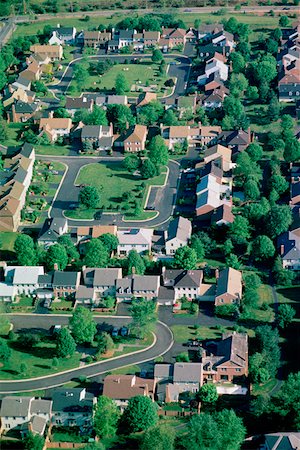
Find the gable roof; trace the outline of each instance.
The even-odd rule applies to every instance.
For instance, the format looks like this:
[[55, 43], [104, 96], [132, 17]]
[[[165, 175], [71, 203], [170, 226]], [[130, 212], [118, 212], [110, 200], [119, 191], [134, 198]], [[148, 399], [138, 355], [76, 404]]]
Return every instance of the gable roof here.
[[83, 273], [84, 282], [90, 284], [91, 281], [93, 286], [114, 286], [117, 279], [122, 278], [122, 268], [86, 268]]
[[220, 272], [219, 277], [217, 281], [217, 286], [216, 295], [217, 297], [223, 295], [227, 293], [236, 297], [241, 298], [242, 294], [242, 273], [235, 269], [229, 267], [229, 268], [224, 269]]
[[39, 275], [44, 275], [44, 270], [43, 266], [7, 266], [4, 271], [5, 278], [7, 276], [12, 277], [12, 282], [17, 285], [20, 284], [37, 284]]
[[142, 245], [144, 244], [151, 245], [152, 235], [153, 235], [153, 231], [152, 229], [140, 228], [141, 229], [135, 228], [129, 228], [131, 229], [122, 230], [118, 230], [117, 232], [117, 236], [119, 240], [119, 244], [122, 245], [128, 245], [132, 244], [137, 245]]
[[202, 364], [200, 363], [189, 363], [177, 362], [174, 365], [173, 383], [184, 383], [186, 382], [191, 383], [201, 383], [202, 379]]
[[86, 392], [86, 389], [76, 388], [70, 389], [55, 389], [51, 395], [53, 402], [52, 408], [53, 412], [85, 412], [92, 413], [93, 409], [94, 401], [95, 397], [92, 393]]
[[200, 287], [202, 281], [203, 275], [203, 270], [192, 270], [172, 269], [168, 269], [163, 271], [163, 277], [165, 281], [174, 280], [174, 287]]
[[238, 333], [235, 332], [231, 333], [225, 333], [222, 335], [222, 339], [217, 345], [217, 355], [223, 357], [218, 363], [217, 365], [223, 364], [230, 361], [236, 365], [242, 367], [246, 367], [248, 359], [248, 337], [247, 333]]
[[7, 396], [2, 399], [0, 414], [1, 417], [24, 417], [28, 416], [30, 404], [33, 398], [34, 397], [18, 396]]
[[53, 287], [60, 286], [75, 286], [79, 283], [80, 273], [81, 272], [71, 272], [55, 271], [53, 275]]
[[138, 140], [141, 141], [145, 140], [147, 133], [147, 127], [144, 125], [133, 125], [135, 126], [129, 128], [125, 134], [124, 139], [122, 140], [127, 141], [134, 142]]
[[103, 395], [107, 396], [113, 399], [127, 400], [137, 395], [146, 395], [153, 394], [154, 386], [154, 379], [146, 379], [137, 377], [134, 375], [109, 375], [104, 378]]
[[183, 242], [187, 242], [189, 238], [190, 239], [192, 231], [192, 226], [191, 221], [183, 217], [179, 216], [170, 222], [166, 234], [166, 241], [172, 240], [172, 239], [176, 238], [182, 241]]

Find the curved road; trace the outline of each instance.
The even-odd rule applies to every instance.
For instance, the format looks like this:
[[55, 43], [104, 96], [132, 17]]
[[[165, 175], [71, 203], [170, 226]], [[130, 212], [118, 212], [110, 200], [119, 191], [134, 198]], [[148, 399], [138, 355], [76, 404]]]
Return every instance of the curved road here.
[[[65, 372], [34, 379], [15, 381], [0, 381], [0, 394], [4, 394], [22, 392], [50, 388], [56, 387], [69, 382], [72, 378], [82, 376], [89, 378], [126, 366], [140, 363], [152, 360], [166, 353], [173, 346], [173, 336], [171, 331], [163, 322], [158, 322], [155, 334], [157, 339], [152, 347], [139, 352], [118, 357], [106, 361], [102, 361], [78, 368], [73, 369]], [[40, 328], [46, 327], [48, 329], [54, 322], [64, 324], [68, 322], [68, 317], [56, 317], [51, 315], [52, 320], [49, 324], [49, 316], [28, 317], [30, 324], [31, 329], [34, 322]], [[121, 326], [128, 322], [128, 318], [117, 317], [111, 318], [105, 317], [94, 317], [97, 322], [103, 322]], [[23, 316], [13, 316], [12, 321], [15, 325], [15, 329], [24, 328], [27, 318]]]
[[[149, 198], [148, 204], [155, 205], [156, 210], [160, 213], [153, 220], [136, 222], [122, 221], [123, 213], [114, 214], [104, 213], [100, 220], [76, 220], [68, 219], [70, 226], [91, 226], [97, 224], [107, 225], [113, 223], [116, 225], [125, 227], [138, 226], [154, 227], [166, 223], [172, 214], [176, 199], [177, 184], [180, 173], [180, 165], [176, 162], [172, 160], [168, 163], [169, 171], [169, 175], [165, 186], [151, 188]], [[70, 204], [77, 204], [79, 188], [74, 186], [77, 175], [81, 167], [87, 164], [109, 162], [110, 164], [119, 163], [122, 158], [118, 157], [66, 157], [43, 157], [39, 156], [39, 159], [50, 159], [61, 162], [67, 166], [67, 171], [55, 199], [49, 212], [49, 216], [55, 218], [60, 217], [64, 217], [63, 211], [68, 209]]]

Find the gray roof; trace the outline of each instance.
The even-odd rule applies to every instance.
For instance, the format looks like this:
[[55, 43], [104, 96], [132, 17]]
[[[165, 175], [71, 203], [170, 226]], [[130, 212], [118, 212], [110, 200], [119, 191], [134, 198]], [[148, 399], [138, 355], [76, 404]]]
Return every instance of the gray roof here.
[[119, 38], [124, 39], [132, 39], [134, 34], [134, 30], [119, 30]]
[[49, 414], [51, 413], [52, 405], [52, 401], [50, 400], [38, 399], [34, 399], [33, 401], [32, 399], [30, 410], [31, 414]]
[[53, 404], [52, 408], [53, 412], [83, 412], [92, 413], [93, 409], [93, 405], [94, 395], [88, 392], [84, 389], [78, 388], [71, 389], [54, 389], [52, 396]]
[[2, 399], [0, 414], [1, 417], [7, 416], [8, 417], [25, 417], [27, 416], [29, 412], [29, 408], [32, 397], [25, 397], [7, 396]]
[[45, 273], [47, 274], [39, 275], [38, 279], [38, 283], [41, 284], [51, 284], [52, 282], [53, 277], [53, 273]]
[[57, 27], [52, 30], [55, 31], [60, 35], [63, 36], [65, 36], [73, 35], [73, 33], [75, 30], [75, 28], [73, 27]]
[[53, 287], [60, 286], [76, 286], [78, 282], [79, 278], [80, 272], [69, 272], [55, 271], [53, 277]]
[[174, 383], [179, 382], [196, 382], [200, 383], [201, 382], [202, 374], [202, 364], [200, 363], [190, 363], [176, 362], [174, 365], [174, 370], [173, 381]]
[[88, 285], [92, 284], [94, 286], [115, 286], [116, 280], [122, 277], [122, 268], [86, 268], [83, 272], [84, 283]]
[[173, 364], [155, 364], [154, 369], [154, 378], [169, 378], [173, 377]]
[[37, 109], [37, 105], [35, 104], [30, 104], [19, 100], [15, 104], [15, 109], [16, 113], [20, 114], [31, 113], [32, 113]]
[[14, 178], [14, 180], [20, 182], [22, 184], [23, 184], [27, 176], [27, 171], [22, 168], [23, 167], [18, 167], [18, 168], [15, 173]]
[[85, 125], [81, 130], [81, 138], [84, 139], [90, 138], [93, 139], [98, 138], [100, 137], [101, 129], [101, 125]]
[[88, 287], [81, 285], [80, 285], [77, 290], [75, 295], [75, 299], [78, 300], [93, 300], [94, 298], [95, 293], [94, 288]]
[[165, 281], [170, 280], [174, 280], [174, 286], [179, 287], [200, 287], [203, 276], [203, 271], [201, 270], [188, 270], [176, 269], [174, 270], [165, 270], [163, 274], [163, 277]]
[[44, 433], [47, 422], [47, 421], [45, 418], [37, 416], [34, 416], [31, 420], [31, 429], [33, 433], [37, 433], [41, 435]]
[[133, 285], [133, 291], [142, 291], [140, 290], [147, 291], [155, 291], [159, 285], [160, 276], [146, 275], [132, 275]]
[[178, 217], [171, 221], [168, 228], [167, 232], [166, 241], [176, 238], [182, 241], [187, 243], [191, 236], [192, 230], [192, 226], [191, 221], [183, 217], [179, 216]]
[[217, 364], [223, 364], [229, 361], [240, 367], [246, 367], [248, 360], [248, 337], [247, 333], [238, 333], [234, 332], [230, 334], [223, 333], [222, 339], [217, 345], [217, 355], [224, 357]]
[[27, 143], [24, 143], [20, 151], [20, 154], [25, 157], [29, 158], [34, 148], [31, 144]]
[[19, 76], [18, 78], [13, 85], [16, 83], [21, 84], [23, 86], [28, 88], [29, 89], [31, 85], [31, 81], [20, 75]]
[[173, 288], [166, 287], [162, 286], [159, 287], [158, 299], [159, 303], [173, 301], [175, 300], [175, 292]]
[[112, 147], [113, 139], [113, 137], [107, 136], [102, 136], [98, 141], [98, 146], [104, 148], [108, 148]]
[[108, 95], [106, 99], [106, 103], [109, 104], [121, 104], [126, 105], [127, 103], [127, 96], [123, 95]]
[[38, 241], [51, 241], [56, 242], [58, 238], [61, 234], [59, 232], [61, 228], [64, 228], [67, 223], [67, 219], [63, 218], [53, 218], [49, 219], [46, 219], [41, 230], [40, 234], [38, 238]]
[[67, 97], [66, 102], [65, 108], [68, 109], [89, 109], [92, 105], [92, 100], [89, 99], [84, 96], [77, 98]]

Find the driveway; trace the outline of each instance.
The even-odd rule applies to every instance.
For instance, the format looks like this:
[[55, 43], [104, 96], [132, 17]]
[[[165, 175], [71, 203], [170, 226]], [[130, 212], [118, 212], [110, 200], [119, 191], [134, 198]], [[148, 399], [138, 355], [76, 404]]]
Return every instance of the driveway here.
[[[156, 331], [156, 342], [152, 347], [135, 354], [130, 354], [115, 358], [110, 360], [98, 362], [62, 373], [55, 374], [37, 379], [14, 381], [0, 381], [0, 394], [22, 392], [42, 389], [46, 389], [62, 385], [68, 382], [72, 379], [81, 376], [89, 378], [94, 378], [102, 374], [128, 365], [139, 364], [143, 362], [150, 361], [166, 353], [173, 344], [173, 336], [170, 330], [165, 324], [158, 321]], [[11, 320], [14, 324], [16, 331], [22, 329], [34, 328], [41, 329], [39, 328], [49, 329], [52, 324], [64, 324], [68, 323], [68, 317], [50, 315], [48, 316], [24, 316], [11, 316]], [[120, 326], [129, 321], [123, 318], [96, 317], [97, 323], [103, 323], [104, 320], [107, 324]]]
[[[153, 187], [150, 192], [151, 202], [155, 207], [159, 214], [154, 219], [147, 221], [123, 221], [123, 214], [116, 214], [104, 213], [100, 220], [78, 220], [68, 219], [69, 226], [91, 226], [96, 224], [107, 225], [113, 223], [118, 226], [141, 226], [152, 227], [166, 224], [172, 215], [176, 200], [177, 184], [180, 172], [180, 165], [176, 162], [171, 160], [168, 165], [169, 169], [169, 175], [166, 185], [162, 187]], [[79, 188], [74, 186], [77, 175], [81, 167], [87, 164], [96, 163], [100, 163], [106, 161], [117, 164], [124, 158], [122, 157], [51, 157], [50, 159], [64, 163], [68, 168], [60, 188], [49, 212], [50, 217], [56, 218], [59, 217], [64, 217], [64, 210], [68, 209], [70, 204], [77, 204], [78, 198]], [[39, 159], [47, 160], [49, 157], [39, 155]]]

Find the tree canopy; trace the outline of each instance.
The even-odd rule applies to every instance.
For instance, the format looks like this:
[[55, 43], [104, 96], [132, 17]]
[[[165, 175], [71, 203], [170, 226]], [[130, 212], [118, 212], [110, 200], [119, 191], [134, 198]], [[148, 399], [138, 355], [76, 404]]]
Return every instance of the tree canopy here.
[[109, 254], [107, 247], [105, 245], [102, 240], [98, 239], [92, 239], [87, 243], [86, 250], [86, 254], [84, 258], [84, 264], [88, 267], [96, 267], [101, 268], [106, 267], [108, 262]]
[[157, 409], [158, 409], [157, 404], [152, 401], [149, 397], [139, 395], [129, 399], [128, 405], [125, 409], [122, 418], [122, 424], [126, 433], [145, 431], [156, 424], [158, 420]]
[[92, 343], [96, 332], [96, 324], [93, 318], [92, 312], [85, 307], [79, 306], [75, 310], [72, 316], [69, 320], [69, 323], [71, 331], [76, 343], [81, 344], [88, 343]]
[[59, 358], [65, 358], [73, 356], [75, 352], [76, 348], [76, 344], [74, 338], [71, 336], [70, 332], [67, 328], [63, 327], [59, 331], [56, 338], [56, 353]]
[[99, 206], [100, 196], [98, 190], [93, 186], [85, 186], [80, 190], [79, 195], [79, 203], [83, 206], [88, 209], [94, 209], [98, 207]]
[[100, 439], [114, 436], [116, 432], [118, 422], [120, 415], [119, 409], [114, 401], [108, 397], [101, 395], [98, 399], [93, 419], [93, 424], [96, 434]]
[[130, 310], [132, 317], [132, 328], [135, 334], [139, 337], [144, 337], [147, 332], [152, 331], [157, 320], [157, 316], [156, 312], [155, 303], [146, 299], [140, 299], [136, 300], [133, 300], [131, 306]]
[[184, 246], [178, 248], [175, 253], [174, 260], [175, 263], [177, 267], [188, 270], [192, 270], [197, 268], [198, 257], [195, 249], [188, 246]]
[[65, 248], [63, 245], [56, 243], [58, 244], [51, 245], [48, 249], [46, 255], [46, 263], [48, 270], [52, 270], [57, 266], [58, 271], [59, 270], [64, 270], [66, 267], [68, 263], [68, 256]]
[[37, 261], [37, 256], [33, 240], [31, 237], [25, 234], [21, 234], [17, 236], [14, 244], [14, 248], [16, 255], [17, 260], [19, 265], [26, 266], [32, 266], [36, 265]]

